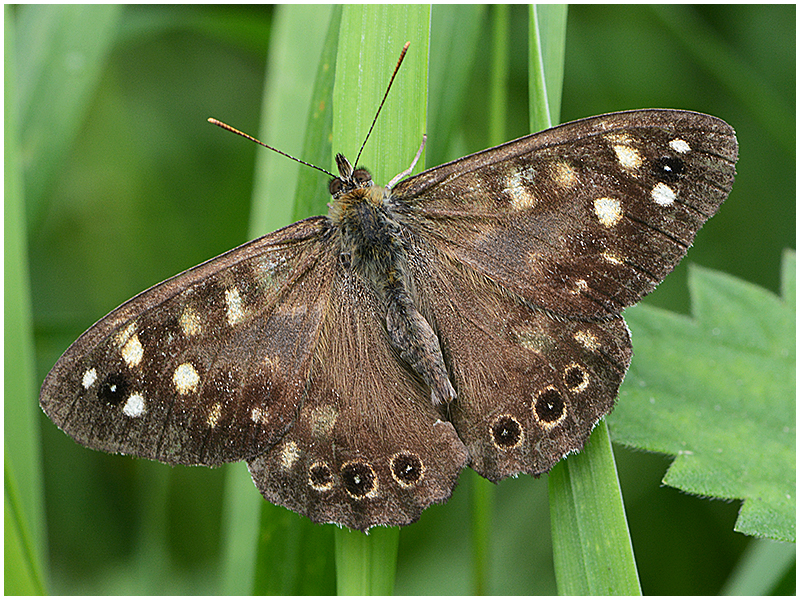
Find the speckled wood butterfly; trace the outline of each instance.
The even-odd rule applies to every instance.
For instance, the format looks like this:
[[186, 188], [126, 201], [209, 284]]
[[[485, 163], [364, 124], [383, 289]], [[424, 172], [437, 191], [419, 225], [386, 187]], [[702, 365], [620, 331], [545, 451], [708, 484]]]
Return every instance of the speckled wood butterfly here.
[[339, 523], [355, 529], [413, 523], [428, 505], [447, 500], [466, 465], [493, 482], [521, 473], [542, 474], [568, 453], [579, 450], [598, 420], [610, 411], [631, 359], [631, 341], [621, 311], [655, 288], [686, 253], [701, 225], [716, 212], [732, 187], [738, 145], [732, 128], [716, 117], [679, 110], [642, 110], [602, 115], [562, 125], [433, 168], [384, 188], [375, 186], [368, 171], [337, 155], [329, 215], [306, 219], [230, 251], [141, 293], [96, 323], [65, 352], [44, 381], [39, 402], [47, 415], [79, 443], [102, 451], [135, 455], [171, 464], [210, 465], [246, 460], [256, 486], [266, 499], [321, 522]]

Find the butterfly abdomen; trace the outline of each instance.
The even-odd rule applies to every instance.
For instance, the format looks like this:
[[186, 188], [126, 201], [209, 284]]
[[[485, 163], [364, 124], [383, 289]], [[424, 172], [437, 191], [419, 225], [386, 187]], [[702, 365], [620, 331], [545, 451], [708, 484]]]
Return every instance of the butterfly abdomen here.
[[428, 322], [418, 310], [408, 289], [407, 260], [400, 229], [384, 199], [383, 189], [374, 186], [355, 189], [335, 199], [331, 212], [332, 224], [339, 229], [341, 254], [347, 258], [343, 262], [370, 283], [386, 311], [385, 326], [390, 341], [403, 360], [431, 388], [431, 399], [434, 404], [446, 403], [455, 399], [456, 393], [448, 378], [438, 338]]

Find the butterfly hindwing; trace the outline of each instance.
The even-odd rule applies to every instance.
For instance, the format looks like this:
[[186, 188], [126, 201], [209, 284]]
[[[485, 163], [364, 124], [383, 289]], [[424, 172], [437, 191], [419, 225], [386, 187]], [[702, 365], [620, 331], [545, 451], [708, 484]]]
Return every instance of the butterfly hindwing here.
[[611, 409], [631, 358], [629, 332], [621, 316], [600, 321], [566, 320], [532, 307], [469, 267], [455, 263], [421, 242], [415, 247], [413, 264], [427, 265], [425, 271], [414, 272], [416, 288], [423, 303], [421, 309], [435, 326], [442, 343], [442, 349], [458, 396], [450, 408], [450, 419], [469, 452], [471, 468], [494, 482], [521, 473], [540, 474], [547, 471], [568, 452], [580, 450], [596, 422]]
[[[235, 249], [149, 289], [116, 309], [81, 336], [65, 353], [43, 383], [40, 402], [47, 415], [77, 442], [96, 449], [145, 457], [172, 464], [217, 464], [250, 458], [274, 444], [293, 423], [301, 400], [323, 314], [330, 278], [317, 277], [324, 219], [316, 218], [300, 222]], [[265, 360], [279, 354], [281, 361]]]
[[304, 401], [296, 423], [275, 448], [248, 462], [255, 483], [266, 499], [306, 515], [316, 522], [333, 522], [363, 530], [375, 525], [404, 525], [416, 520], [427, 505], [448, 499], [468, 456], [452, 425], [442, 420], [430, 401], [430, 395], [418, 378], [400, 362], [388, 340], [377, 295], [361, 277], [339, 265], [328, 303], [325, 322], [316, 351]]
[[447, 255], [474, 268], [537, 306], [568, 317], [600, 317], [617, 314], [652, 290], [684, 256], [698, 229], [718, 208], [732, 187], [737, 146], [733, 128], [715, 117], [685, 111], [647, 110], [609, 114], [569, 123], [437, 167], [399, 183], [392, 191], [421, 231]]

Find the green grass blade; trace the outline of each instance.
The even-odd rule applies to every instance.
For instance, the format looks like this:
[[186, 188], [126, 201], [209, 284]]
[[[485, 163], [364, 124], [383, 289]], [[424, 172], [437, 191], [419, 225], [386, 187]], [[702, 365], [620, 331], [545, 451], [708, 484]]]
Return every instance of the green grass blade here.
[[[4, 49], [6, 58], [4, 108], [4, 336], [5, 344], [4, 363], [5, 505], [5, 545], [8, 559], [5, 563], [5, 593], [44, 593], [44, 577], [42, 571], [46, 547], [38, 406], [35, 379], [31, 301], [28, 265], [28, 246], [20, 142], [20, 122], [18, 108], [16, 24], [9, 7], [5, 7]], [[9, 560], [12, 556], [20, 560]]]
[[[383, 185], [409, 165], [421, 143], [426, 121], [429, 29], [430, 25], [430, 8], [418, 5], [364, 6], [346, 6], [342, 15], [334, 90], [333, 152], [341, 152], [354, 162], [384, 94], [401, 49], [406, 41], [412, 42], [369, 140], [357, 164], [368, 166], [377, 185]], [[376, 528], [369, 534], [341, 529], [335, 531], [338, 594], [390, 594], [393, 589], [399, 531], [395, 528]]]
[[429, 140], [426, 148], [427, 162], [430, 166], [442, 164], [461, 154], [456, 148], [463, 143], [462, 129], [469, 121], [464, 115], [465, 107], [477, 97], [472, 82], [478, 55], [485, 48], [481, 34], [488, 7], [474, 4], [437, 4], [431, 8], [431, 36], [429, 76], [428, 128]]
[[559, 593], [563, 595], [641, 595], [640, 588], [611, 446], [605, 422], [601, 420], [582, 452], [558, 463], [551, 471], [548, 479], [555, 569]]
[[[607, 427], [601, 422], [581, 453], [557, 464], [551, 472], [548, 481], [551, 509], [551, 521], [556, 577], [560, 594], [641, 594]], [[531, 125], [533, 130], [547, 127], [558, 120], [563, 74], [563, 63], [566, 25], [566, 6], [535, 6], [530, 8], [530, 103]]]
[[[323, 47], [307, 119], [303, 159], [319, 167], [329, 169], [332, 152], [331, 136], [333, 119], [332, 101], [335, 76], [335, 68], [342, 9], [341, 5], [335, 5], [332, 9], [328, 31]], [[327, 203], [331, 200], [325, 176], [314, 169], [307, 168], [300, 170], [295, 200], [295, 220], [327, 212]]]
[[724, 596], [763, 596], [783, 592], [775, 590], [789, 570], [796, 561], [796, 545], [792, 543], [779, 542], [767, 539], [755, 539], [750, 542], [747, 549], [720, 594]]
[[42, 198], [68, 157], [68, 152], [84, 120], [107, 59], [116, 39], [118, 23], [123, 9], [121, 5], [35, 5], [19, 6], [17, 19], [18, 43], [20, 131], [27, 161], [25, 165], [25, 184], [29, 222], [35, 226], [40, 220]]
[[[261, 127], [258, 136], [262, 141], [291, 155], [310, 162], [309, 158], [302, 156], [309, 108], [311, 102], [313, 85], [330, 19], [323, 14], [331, 11], [331, 6], [288, 5], [277, 8], [274, 20], [265, 85]], [[265, 149], [257, 154], [250, 228], [251, 237], [259, 236], [291, 223], [296, 211], [294, 204], [299, 172], [310, 169], [276, 153]], [[325, 188], [324, 176], [320, 175], [320, 187]], [[322, 168], [330, 169], [328, 164], [320, 164]]]
[[529, 24], [529, 98], [531, 131], [542, 130], [560, 122], [560, 111], [563, 82], [567, 9], [566, 5], [531, 5]]

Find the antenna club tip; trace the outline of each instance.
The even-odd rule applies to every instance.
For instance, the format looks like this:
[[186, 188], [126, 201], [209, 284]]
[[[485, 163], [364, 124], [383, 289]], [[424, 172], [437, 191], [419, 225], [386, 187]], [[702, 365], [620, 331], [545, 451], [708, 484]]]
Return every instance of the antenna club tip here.
[[212, 117], [210, 117], [206, 120], [210, 123], [214, 124], [218, 124], [219, 122], [218, 120]]

